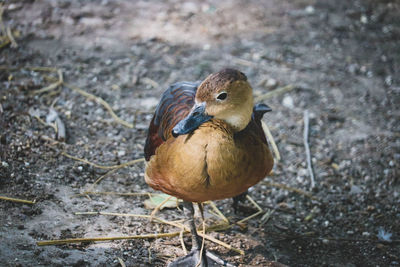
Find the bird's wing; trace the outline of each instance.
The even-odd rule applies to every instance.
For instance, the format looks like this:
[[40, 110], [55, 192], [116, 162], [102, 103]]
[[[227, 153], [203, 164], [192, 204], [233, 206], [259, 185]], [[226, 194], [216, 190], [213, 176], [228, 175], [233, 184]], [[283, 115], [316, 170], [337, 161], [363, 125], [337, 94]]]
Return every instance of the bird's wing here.
[[154, 115], [150, 124], [144, 150], [146, 161], [149, 161], [151, 156], [155, 154], [156, 149], [171, 136], [172, 128], [180, 121], [187, 116], [194, 104], [194, 100], [197, 88], [200, 83], [198, 82], [179, 82], [170, 86], [163, 94], [154, 114]]

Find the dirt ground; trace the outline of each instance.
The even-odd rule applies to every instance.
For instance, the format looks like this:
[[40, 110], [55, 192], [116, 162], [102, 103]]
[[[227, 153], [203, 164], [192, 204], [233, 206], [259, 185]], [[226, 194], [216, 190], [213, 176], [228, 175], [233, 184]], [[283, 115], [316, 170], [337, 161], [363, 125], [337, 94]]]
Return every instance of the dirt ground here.
[[[208, 241], [207, 248], [232, 263], [241, 266], [267, 266], [272, 260], [291, 266], [400, 266], [400, 258], [400, 2], [393, 0], [340, 0], [318, 1], [313, 0], [191, 1], [107, 1], [24, 0], [5, 2], [3, 20], [16, 37], [18, 49], [8, 45], [0, 49], [0, 195], [37, 201], [32, 205], [0, 200], [0, 266], [120, 266], [119, 257], [128, 266], [161, 266], [184, 254], [178, 237], [37, 247], [36, 241], [81, 237], [101, 237], [173, 232], [176, 228], [138, 218], [99, 215], [87, 216], [73, 214], [82, 211], [100, 211], [142, 214], [151, 213], [143, 206], [144, 196], [93, 195], [89, 198], [75, 195], [88, 189], [106, 171], [66, 157], [63, 152], [103, 165], [112, 165], [143, 157], [143, 148], [148, 124], [161, 93], [173, 82], [202, 80], [209, 74], [227, 66], [239, 69], [247, 75], [257, 97], [286, 85], [293, 85], [294, 89], [264, 100], [274, 110], [263, 118], [270, 128], [283, 158], [274, 167], [274, 175], [250, 189], [250, 195], [265, 211], [274, 210], [268, 222], [261, 224], [260, 216], [249, 220], [244, 230], [237, 226], [209, 234], [245, 252], [244, 256]], [[92, 190], [101, 192], [153, 192], [143, 180], [144, 164], [139, 163], [110, 174]], [[49, 85], [57, 75], [27, 66], [55, 67], [61, 69], [65, 81], [107, 101], [120, 118], [134, 124], [132, 129], [117, 123], [103, 106], [65, 86], [42, 94], [32, 93]], [[310, 145], [317, 188], [311, 191], [303, 139], [303, 110], [310, 111]], [[56, 143], [54, 129], [41, 123], [36, 117], [46, 120], [52, 106], [66, 125], [67, 139]], [[250, 202], [243, 203], [238, 213], [234, 213], [229, 199], [215, 203], [233, 223], [255, 212]], [[184, 215], [177, 209], [163, 209], [158, 216], [170, 220], [180, 219]], [[216, 220], [207, 207], [206, 216], [208, 221]], [[292, 188], [310, 192], [313, 197], [296, 192]], [[186, 235], [185, 242], [190, 248], [190, 238]]]

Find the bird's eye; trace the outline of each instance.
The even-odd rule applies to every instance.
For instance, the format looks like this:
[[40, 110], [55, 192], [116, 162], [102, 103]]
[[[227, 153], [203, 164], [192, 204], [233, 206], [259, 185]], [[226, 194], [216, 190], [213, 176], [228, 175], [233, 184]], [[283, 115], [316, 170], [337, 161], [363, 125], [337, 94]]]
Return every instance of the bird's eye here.
[[224, 93], [220, 93], [217, 97], [218, 100], [225, 100], [227, 97], [227, 93], [223, 92]]

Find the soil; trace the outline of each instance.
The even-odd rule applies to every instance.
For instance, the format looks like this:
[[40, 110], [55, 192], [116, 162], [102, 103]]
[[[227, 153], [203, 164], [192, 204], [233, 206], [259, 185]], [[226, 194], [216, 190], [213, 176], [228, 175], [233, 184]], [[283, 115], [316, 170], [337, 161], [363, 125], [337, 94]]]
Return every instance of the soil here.
[[[142, 157], [147, 128], [161, 93], [173, 82], [202, 80], [209, 74], [227, 66], [239, 69], [247, 75], [257, 97], [291, 83], [295, 89], [264, 100], [274, 110], [263, 118], [273, 134], [282, 158], [275, 166], [274, 175], [250, 189], [250, 195], [265, 211], [275, 210], [268, 221], [262, 225], [261, 216], [248, 220], [245, 230], [237, 226], [209, 234], [245, 252], [243, 256], [211, 242], [205, 242], [208, 249], [233, 264], [241, 266], [269, 266], [275, 262], [293, 266], [400, 266], [400, 260], [400, 16], [400, 2], [393, 0], [320, 1], [312, 0], [190, 1], [106, 1], [25, 0], [5, 2], [3, 20], [14, 32], [19, 47], [4, 46], [0, 51], [0, 195], [37, 201], [33, 205], [0, 200], [0, 266], [120, 266], [119, 258], [128, 266], [161, 266], [184, 254], [178, 237], [46, 246], [37, 246], [36, 241], [81, 237], [102, 237], [172, 232], [178, 229], [139, 218], [73, 214], [82, 211], [103, 211], [124, 213], [149, 214], [144, 205], [145, 196], [128, 197], [111, 195], [76, 196], [89, 188], [106, 171], [66, 157], [63, 152], [103, 165], [113, 165]], [[131, 192], [153, 192], [143, 180], [144, 164], [139, 163], [110, 174], [94, 187], [94, 191]], [[33, 94], [35, 90], [48, 86], [58, 75], [27, 66], [55, 67], [62, 70], [65, 81], [105, 100], [122, 119], [134, 124], [133, 130], [117, 123], [103, 106], [64, 86], [49, 93]], [[303, 139], [303, 112], [309, 109], [310, 119], [309, 137], [316, 187], [311, 191]], [[242, 203], [236, 215], [231, 207], [232, 200], [222, 200], [215, 203], [233, 223], [257, 211], [250, 202]], [[57, 141], [54, 129], [41, 123], [35, 116], [45, 121], [52, 106], [66, 126], [67, 141]], [[182, 219], [183, 215], [178, 209], [164, 209], [157, 215], [168, 220]], [[209, 222], [216, 219], [206, 207], [206, 217]], [[297, 192], [293, 188], [310, 192], [314, 198]], [[190, 239], [187, 235], [185, 242], [190, 247]]]

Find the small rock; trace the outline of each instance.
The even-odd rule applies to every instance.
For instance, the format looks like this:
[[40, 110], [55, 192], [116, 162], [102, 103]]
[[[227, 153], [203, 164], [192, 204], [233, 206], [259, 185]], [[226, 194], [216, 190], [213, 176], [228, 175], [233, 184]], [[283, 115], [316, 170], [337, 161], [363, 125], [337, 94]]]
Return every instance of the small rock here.
[[293, 109], [294, 107], [294, 103], [293, 99], [290, 95], [286, 95], [283, 99], [282, 103], [283, 105], [284, 106], [290, 109]]
[[123, 150], [121, 150], [117, 152], [118, 157], [120, 157], [125, 156], [126, 152]]
[[358, 186], [354, 185], [351, 186], [350, 194], [358, 194], [362, 193], [362, 189]]
[[370, 235], [370, 233], [368, 232], [364, 232], [363, 231], [362, 236], [367, 237], [371, 236]]
[[114, 62], [110, 59], [108, 59], [105, 61], [105, 65], [109, 66], [110, 65]]
[[305, 12], [309, 14], [313, 14], [315, 12], [315, 8], [312, 6], [308, 6], [305, 8]]
[[366, 15], [362, 15], [360, 18], [360, 22], [363, 24], [367, 24], [368, 23], [368, 19]]
[[7, 168], [8, 166], [9, 168], [9, 164], [7, 162], [3, 161], [1, 163], [3, 167]]
[[272, 89], [274, 89], [278, 84], [278, 82], [274, 79], [271, 78], [267, 80], [266, 83], [266, 87]]

